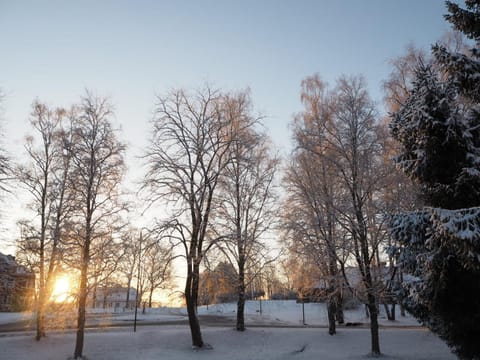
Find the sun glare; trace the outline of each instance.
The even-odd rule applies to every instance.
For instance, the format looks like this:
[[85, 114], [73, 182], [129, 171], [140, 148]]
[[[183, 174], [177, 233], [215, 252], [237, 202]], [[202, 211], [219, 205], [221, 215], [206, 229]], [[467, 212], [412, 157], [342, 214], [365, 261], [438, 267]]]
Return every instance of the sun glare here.
[[53, 291], [51, 297], [53, 301], [59, 303], [66, 302], [70, 302], [71, 300], [71, 295], [72, 289], [71, 285], [70, 280], [66, 275], [59, 277], [56, 279]]

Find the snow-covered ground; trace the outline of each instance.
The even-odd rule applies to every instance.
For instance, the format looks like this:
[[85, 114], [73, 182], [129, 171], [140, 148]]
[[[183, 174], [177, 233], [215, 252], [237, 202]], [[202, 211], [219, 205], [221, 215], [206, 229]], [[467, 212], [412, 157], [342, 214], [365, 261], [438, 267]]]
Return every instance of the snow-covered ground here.
[[[187, 326], [164, 326], [152, 327], [142, 327], [135, 333], [124, 329], [105, 332], [87, 332], [85, 338], [84, 355], [91, 360], [151, 360], [156, 359], [181, 360], [193, 358], [215, 360], [242, 360], [319, 359], [364, 359], [369, 350], [369, 331], [365, 329], [342, 329], [336, 336], [329, 336], [325, 329], [313, 328], [252, 328], [240, 334], [231, 328], [204, 328], [202, 333], [205, 341], [213, 346], [213, 350], [202, 350], [194, 353], [190, 345], [190, 336]], [[390, 359], [416, 359], [430, 360], [455, 359], [446, 346], [427, 330], [388, 329], [381, 331], [381, 350]], [[62, 334], [54, 333], [37, 343], [32, 336], [12, 336], [0, 337], [1, 360], [66, 360], [73, 352], [76, 336], [72, 333]]]
[[[107, 330], [91, 330], [86, 332], [84, 354], [89, 360], [165, 359], [178, 360], [189, 359], [193, 356], [199, 359], [259, 359], [263, 360], [278, 359], [364, 359], [369, 350], [370, 336], [368, 328], [340, 328], [336, 336], [329, 336], [325, 328], [303, 327], [302, 306], [294, 301], [262, 301], [262, 314], [259, 301], [247, 302], [246, 313], [246, 325], [253, 325], [243, 333], [236, 332], [233, 327], [202, 327], [202, 333], [205, 341], [213, 346], [213, 350], [203, 350], [193, 353], [188, 326], [184, 325], [165, 325], [141, 326], [142, 321], [149, 320], [161, 321], [186, 320], [184, 308], [164, 308], [147, 310], [146, 314], [139, 313], [140, 325], [134, 334], [131, 328], [111, 328]], [[392, 323], [382, 318], [381, 325], [394, 325], [398, 327], [385, 327], [380, 330], [381, 350], [390, 359], [455, 359], [445, 344], [427, 330], [421, 327], [410, 317], [403, 318], [398, 315], [398, 321]], [[0, 333], [0, 359], [5, 360], [64, 360], [73, 354], [75, 335], [73, 331], [50, 331], [47, 338], [37, 343], [33, 338], [32, 333]], [[305, 322], [309, 325], [326, 325], [326, 312], [324, 304], [305, 304]], [[235, 304], [222, 304], [198, 308], [199, 315], [212, 315], [230, 318], [235, 318]], [[360, 308], [346, 311], [345, 316], [347, 322], [369, 323], [365, 316], [364, 309]], [[0, 324], [14, 321], [31, 314], [10, 314], [0, 313]], [[133, 313], [121, 313], [111, 317], [116, 321], [132, 320]], [[301, 326], [292, 328], [264, 327], [269, 325]]]
[[[282, 301], [277, 299], [276, 301], [247, 301], [245, 308], [245, 317], [247, 325], [308, 325], [320, 326], [328, 324], [327, 313], [326, 307], [324, 303], [308, 303], [303, 305], [293, 300]], [[175, 308], [164, 307], [153, 309], [147, 309], [144, 315], [140, 310], [137, 316], [140, 321], [166, 321], [183, 320], [187, 318], [187, 313], [185, 308]], [[198, 308], [198, 315], [215, 315], [234, 320], [236, 316], [236, 303], [228, 303], [226, 304], [218, 304], [207, 306], [202, 306]], [[419, 326], [419, 323], [407, 313], [407, 316], [401, 317], [397, 306], [397, 312], [396, 321], [388, 321], [386, 317], [382, 306], [380, 309], [379, 321], [380, 325], [389, 326]], [[355, 309], [349, 310], [345, 310], [345, 322], [368, 324], [369, 320], [366, 316], [364, 307], [360, 306]], [[115, 313], [115, 321], [133, 320], [133, 312], [127, 313]]]
[[32, 319], [34, 315], [30, 312], [16, 312], [18, 313], [12, 312], [0, 312], [0, 325], [14, 322], [22, 320], [30, 320]]
[[[283, 301], [247, 301], [245, 309], [246, 325], [303, 325], [305, 320], [305, 325], [327, 325], [327, 311], [324, 303], [310, 303], [304, 304], [304, 308], [293, 300]], [[141, 321], [168, 321], [168, 322], [185, 320], [187, 317], [186, 308], [161, 307], [163, 308], [147, 309], [144, 315], [139, 308], [137, 318]], [[198, 307], [198, 315], [212, 315], [235, 319], [236, 315], [236, 304], [230, 303]], [[133, 311], [123, 312], [113, 312], [103, 309], [90, 309], [88, 314], [97, 316], [98, 321], [103, 321], [110, 319], [114, 322], [133, 320], [134, 315]], [[387, 321], [383, 307], [380, 307], [379, 325], [390, 326], [419, 326], [418, 322], [407, 313], [407, 317], [401, 317], [397, 306], [396, 321]], [[369, 320], [366, 317], [364, 308], [360, 306], [352, 310], [345, 310], [345, 322], [368, 324]], [[20, 320], [27, 320], [32, 319], [32, 313], [0, 313], [0, 325]], [[75, 320], [76, 313], [74, 310], [69, 316]]]
[[[327, 310], [324, 303], [307, 303], [303, 305], [293, 300], [289, 300], [283, 301], [279, 300], [277, 301], [258, 301], [247, 301], [245, 309], [246, 323], [262, 323], [292, 325], [303, 325], [304, 323], [308, 325], [328, 325]], [[236, 304], [228, 303], [200, 307], [198, 311], [200, 315], [205, 314], [220, 315], [232, 317], [236, 317]], [[379, 322], [381, 325], [392, 326], [419, 326], [418, 322], [408, 314], [405, 318], [400, 316], [398, 306], [396, 314], [396, 321], [387, 321], [383, 307], [380, 308]], [[344, 314], [345, 318], [345, 322], [369, 324], [364, 307], [360, 306], [352, 310], [345, 310]]]

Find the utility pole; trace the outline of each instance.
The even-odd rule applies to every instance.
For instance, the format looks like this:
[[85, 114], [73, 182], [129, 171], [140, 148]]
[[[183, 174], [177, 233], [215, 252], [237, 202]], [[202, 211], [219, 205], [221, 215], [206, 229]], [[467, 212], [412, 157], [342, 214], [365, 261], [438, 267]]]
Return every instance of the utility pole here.
[[134, 324], [134, 332], [136, 332], [137, 324], [138, 302], [139, 304], [139, 289], [141, 270], [140, 261], [141, 257], [142, 241], [142, 231], [140, 231], [139, 247], [138, 256], [138, 270], [137, 275], [136, 296], [135, 303]]
[[303, 325], [306, 325], [305, 320], [305, 301], [303, 297], [302, 300], [302, 313]]

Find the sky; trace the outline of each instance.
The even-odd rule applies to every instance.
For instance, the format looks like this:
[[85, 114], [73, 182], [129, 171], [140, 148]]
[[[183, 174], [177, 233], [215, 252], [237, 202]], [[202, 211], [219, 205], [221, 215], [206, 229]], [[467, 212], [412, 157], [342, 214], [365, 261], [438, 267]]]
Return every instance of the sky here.
[[[115, 108], [115, 124], [123, 129], [120, 138], [128, 143], [127, 161], [130, 171], [128, 177], [132, 182], [142, 176], [138, 157], [146, 145], [156, 96], [164, 94], [172, 88], [197, 89], [206, 84], [226, 90], [250, 89], [255, 111], [265, 116], [264, 123], [276, 146], [286, 155], [290, 148], [289, 124], [293, 115], [302, 109], [299, 97], [301, 79], [318, 72], [331, 85], [341, 74], [365, 76], [371, 97], [378, 103], [381, 112], [382, 94], [381, 86], [391, 70], [389, 60], [402, 54], [409, 43], [427, 49], [451, 27], [442, 17], [446, 12], [443, 0], [182, 0], [175, 1], [153, 0], [92, 0], [72, 1], [0, 0], [0, 88], [4, 94], [2, 110], [3, 145], [16, 161], [22, 161], [24, 137], [28, 132], [28, 121], [31, 103], [37, 99], [50, 105], [67, 107], [77, 102], [88, 88], [99, 95], [109, 97]], [[1, 218], [3, 230], [0, 239], [0, 251], [13, 252], [6, 244], [17, 235], [15, 223], [21, 211], [23, 195], [17, 191], [14, 196], [5, 196]]]

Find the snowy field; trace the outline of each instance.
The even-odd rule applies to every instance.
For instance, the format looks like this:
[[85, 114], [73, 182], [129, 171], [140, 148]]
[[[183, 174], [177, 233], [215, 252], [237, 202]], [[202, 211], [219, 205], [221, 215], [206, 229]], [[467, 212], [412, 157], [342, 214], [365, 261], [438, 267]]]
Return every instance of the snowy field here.
[[[245, 307], [245, 320], [247, 325], [271, 325], [276, 326], [289, 325], [299, 325], [325, 326], [328, 324], [327, 311], [326, 307], [324, 303], [308, 303], [303, 305], [293, 300], [282, 301], [281, 299], [274, 301], [247, 301]], [[165, 308], [146, 309], [146, 313], [138, 312], [138, 319], [141, 321], [164, 321], [187, 320], [187, 313], [185, 308], [177, 308], [163, 307]], [[206, 316], [209, 315], [220, 316], [235, 321], [236, 317], [236, 303], [228, 303], [226, 304], [218, 304], [207, 306], [202, 306], [198, 308], [198, 314]], [[379, 321], [380, 325], [389, 326], [420, 326], [418, 322], [408, 314], [405, 318], [400, 316], [398, 306], [396, 321], [387, 321], [383, 307], [380, 308]], [[351, 310], [345, 310], [345, 322], [368, 324], [369, 321], [365, 313], [364, 307], [359, 306], [358, 308]], [[115, 321], [133, 320], [133, 312], [123, 313], [115, 313]], [[102, 314], [102, 309], [98, 309], [94, 311]]]
[[[260, 301], [249, 301], [246, 303], [245, 312], [246, 323], [254, 324], [291, 325], [303, 325], [304, 320], [306, 325], [328, 325], [327, 309], [324, 303], [307, 303], [303, 305], [293, 300], [279, 301], [262, 301], [260, 306]], [[200, 307], [198, 311], [200, 315], [204, 314], [219, 315], [236, 318], [236, 304], [228, 303], [230, 304], [220, 304], [207, 307]], [[398, 306], [396, 321], [387, 321], [383, 307], [380, 307], [379, 324], [387, 326], [419, 326], [418, 322], [408, 314], [405, 318], [400, 316]], [[369, 321], [365, 313], [364, 307], [360, 306], [352, 310], [345, 310], [344, 314], [346, 322], [369, 324]]]
[[[199, 359], [222, 360], [237, 359], [241, 360], [320, 359], [324, 360], [335, 359], [364, 359], [369, 350], [369, 331], [365, 329], [341, 329], [337, 335], [329, 336], [324, 328], [252, 328], [240, 334], [231, 328], [203, 328], [204, 340], [213, 346], [212, 350], [193, 351], [191, 347], [190, 336], [187, 326], [173, 326], [143, 327], [134, 333], [126, 329], [103, 332], [86, 332], [84, 354], [90, 360], [157, 360], [161, 359], [170, 360]], [[380, 331], [381, 348], [387, 359], [405, 359], [430, 360], [455, 359], [444, 344], [428, 331], [424, 330], [389, 329]], [[38, 343], [30, 336], [20, 335], [0, 337], [1, 360], [66, 360], [73, 352], [76, 336], [72, 333], [61, 334], [55, 333]]]
[[[164, 308], [148, 310], [146, 314], [139, 314], [139, 326], [135, 334], [130, 327], [90, 330], [86, 332], [84, 354], [90, 360], [120, 360], [134, 359], [143, 360], [158, 359], [179, 360], [195, 358], [200, 359], [259, 359], [263, 360], [278, 359], [364, 359], [369, 352], [370, 335], [367, 327], [354, 328], [344, 327], [338, 329], [338, 335], [329, 336], [325, 327], [303, 327], [302, 306], [294, 301], [262, 301], [262, 314], [259, 301], [247, 302], [246, 324], [252, 326], [243, 333], [236, 332], [232, 327], [202, 326], [204, 341], [212, 345], [213, 350], [192, 351], [188, 326], [171, 324], [172, 320], [186, 320], [184, 308]], [[428, 360], [455, 359], [445, 344], [427, 330], [421, 327], [410, 317], [403, 318], [398, 315], [398, 321], [392, 322], [382, 319], [380, 334], [381, 349], [387, 359], [413, 359]], [[47, 338], [38, 343], [33, 338], [33, 333], [0, 333], [0, 360], [65, 360], [74, 353], [75, 335], [71, 330], [49, 331]], [[307, 325], [322, 326], [327, 324], [325, 306], [321, 304], [305, 304], [305, 321]], [[232, 319], [232, 324], [235, 317], [235, 304], [223, 304], [199, 308], [199, 316], [213, 315]], [[363, 308], [345, 311], [346, 322], [368, 323]], [[0, 313], [0, 324], [14, 321], [19, 318], [31, 317], [31, 314], [12, 314]], [[112, 320], [124, 322], [133, 319], [133, 313], [109, 314]], [[149, 321], [158, 321], [159, 325], [141, 326], [142, 322]], [[162, 321], [169, 321], [169, 325], [161, 325]]]
[[[310, 303], [304, 304], [304, 308], [293, 300], [283, 301], [247, 301], [245, 308], [245, 319], [247, 325], [303, 325], [304, 319], [306, 325], [323, 326], [328, 325], [326, 305], [322, 303]], [[139, 309], [138, 316], [139, 321], [150, 321], [167, 322], [187, 320], [186, 308], [163, 307], [154, 309], [147, 309], [144, 315]], [[198, 315], [212, 315], [224, 317], [234, 321], [236, 317], [236, 304], [230, 303], [198, 307]], [[133, 311], [124, 312], [120, 311], [115, 313], [110, 310], [98, 309], [90, 309], [88, 314], [97, 316], [97, 323], [109, 318], [112, 322], [122, 322], [133, 319]], [[405, 318], [400, 316], [398, 306], [396, 321], [387, 321], [383, 307], [380, 307], [379, 324], [386, 326], [419, 326], [418, 322], [408, 314]], [[360, 323], [368, 324], [369, 321], [365, 314], [364, 308], [360, 306], [353, 310], [345, 310], [345, 322]], [[0, 325], [20, 320], [31, 320], [33, 316], [31, 313], [0, 313]], [[69, 316], [74, 320], [77, 312], [73, 311]]]

